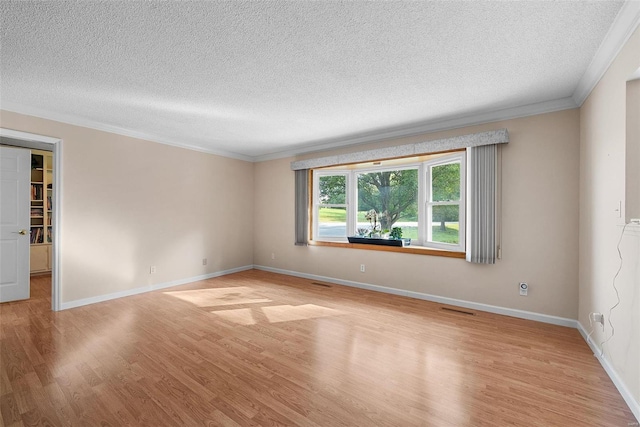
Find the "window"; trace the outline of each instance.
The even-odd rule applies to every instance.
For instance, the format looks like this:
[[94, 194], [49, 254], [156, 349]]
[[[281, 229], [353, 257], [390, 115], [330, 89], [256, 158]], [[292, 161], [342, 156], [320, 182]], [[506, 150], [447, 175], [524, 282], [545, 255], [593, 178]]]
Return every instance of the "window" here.
[[371, 220], [367, 220], [367, 214], [372, 210], [376, 212], [375, 222], [381, 233], [388, 232], [394, 227], [402, 227], [403, 237], [417, 240], [419, 236], [418, 227], [418, 205], [419, 201], [418, 168], [414, 166], [409, 168], [384, 169], [372, 171], [364, 171], [356, 173], [357, 187], [357, 225], [356, 234], [363, 234], [363, 229], [371, 228]]
[[458, 158], [426, 163], [427, 197], [426, 210], [427, 226], [427, 242], [432, 246], [446, 249], [455, 247], [455, 250], [464, 251], [464, 184], [463, 156], [456, 157]]
[[347, 236], [364, 235], [372, 237], [383, 236], [395, 227], [401, 228], [403, 238], [412, 238], [411, 246], [422, 246], [461, 252], [465, 251], [464, 214], [465, 152], [456, 152], [448, 154], [438, 154], [409, 159], [399, 159], [325, 168], [314, 170], [313, 205], [313, 240], [347, 242]]
[[344, 173], [328, 173], [318, 172], [314, 184], [315, 209], [314, 210], [314, 235], [320, 240], [341, 238], [346, 239], [347, 233], [347, 202], [348, 174]]

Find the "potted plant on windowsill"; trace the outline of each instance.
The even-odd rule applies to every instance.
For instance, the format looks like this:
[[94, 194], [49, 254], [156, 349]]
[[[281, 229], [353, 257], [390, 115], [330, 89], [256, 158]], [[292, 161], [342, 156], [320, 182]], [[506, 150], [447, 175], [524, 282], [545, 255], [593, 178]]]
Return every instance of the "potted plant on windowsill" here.
[[402, 238], [402, 228], [400, 227], [393, 227], [390, 233], [389, 234], [389, 238], [395, 240], [399, 240], [403, 242], [402, 246], [409, 246], [411, 242], [411, 238]]
[[402, 229], [399, 227], [393, 227], [389, 235], [389, 238], [399, 240], [402, 238]]
[[[347, 240], [351, 243], [367, 244], [389, 246], [407, 246], [410, 242], [411, 239], [401, 239], [402, 231], [400, 227], [394, 227], [391, 231], [387, 230], [381, 230], [381, 223], [378, 222], [379, 214], [373, 209], [366, 213], [365, 217], [370, 223], [369, 229], [357, 228], [358, 236], [349, 236]], [[380, 237], [383, 232], [385, 237]]]

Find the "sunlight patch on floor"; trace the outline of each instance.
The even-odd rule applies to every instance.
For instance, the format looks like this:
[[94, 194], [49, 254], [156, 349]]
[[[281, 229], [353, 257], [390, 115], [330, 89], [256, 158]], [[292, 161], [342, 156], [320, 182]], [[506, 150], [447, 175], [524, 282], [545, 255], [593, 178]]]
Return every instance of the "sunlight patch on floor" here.
[[342, 314], [340, 311], [312, 304], [305, 304], [298, 306], [286, 305], [270, 306], [255, 308], [244, 308], [214, 311], [210, 312], [228, 321], [242, 325], [252, 325], [256, 324], [261, 320], [271, 323], [302, 320], [316, 318], [334, 316]]
[[183, 291], [175, 291], [165, 292], [163, 293], [193, 304], [199, 307], [212, 307], [241, 304], [264, 303], [272, 302], [263, 296], [256, 293], [254, 289], [247, 287], [229, 287], [223, 288], [200, 289]]
[[250, 308], [244, 308], [240, 309], [235, 309], [216, 311], [211, 313], [226, 320], [237, 324], [246, 326], [253, 325], [257, 323], [253, 316], [252, 309]]
[[303, 304], [305, 305], [296, 306], [286, 305], [261, 307], [261, 310], [270, 323], [309, 319], [314, 318], [333, 316], [340, 314], [338, 310], [328, 308], [312, 304]]

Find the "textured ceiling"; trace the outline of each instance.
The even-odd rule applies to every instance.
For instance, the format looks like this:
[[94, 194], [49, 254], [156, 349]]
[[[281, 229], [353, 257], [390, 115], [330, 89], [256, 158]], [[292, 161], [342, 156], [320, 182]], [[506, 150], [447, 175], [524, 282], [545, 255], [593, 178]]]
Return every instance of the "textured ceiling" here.
[[88, 124], [158, 141], [236, 156], [258, 157], [286, 151], [310, 151], [317, 147], [416, 124], [437, 123], [464, 116], [571, 97], [622, 6], [621, 1], [445, 2], [284, 2], [25, 2], [1, 1], [1, 108], [75, 123]]

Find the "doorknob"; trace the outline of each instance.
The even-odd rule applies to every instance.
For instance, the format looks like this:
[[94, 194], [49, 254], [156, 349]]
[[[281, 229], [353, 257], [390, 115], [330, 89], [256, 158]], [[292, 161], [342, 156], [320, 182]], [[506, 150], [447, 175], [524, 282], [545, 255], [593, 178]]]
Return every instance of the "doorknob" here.
[[27, 230], [23, 229], [17, 232], [13, 232], [13, 233], [22, 235], [26, 235], [27, 234]]

